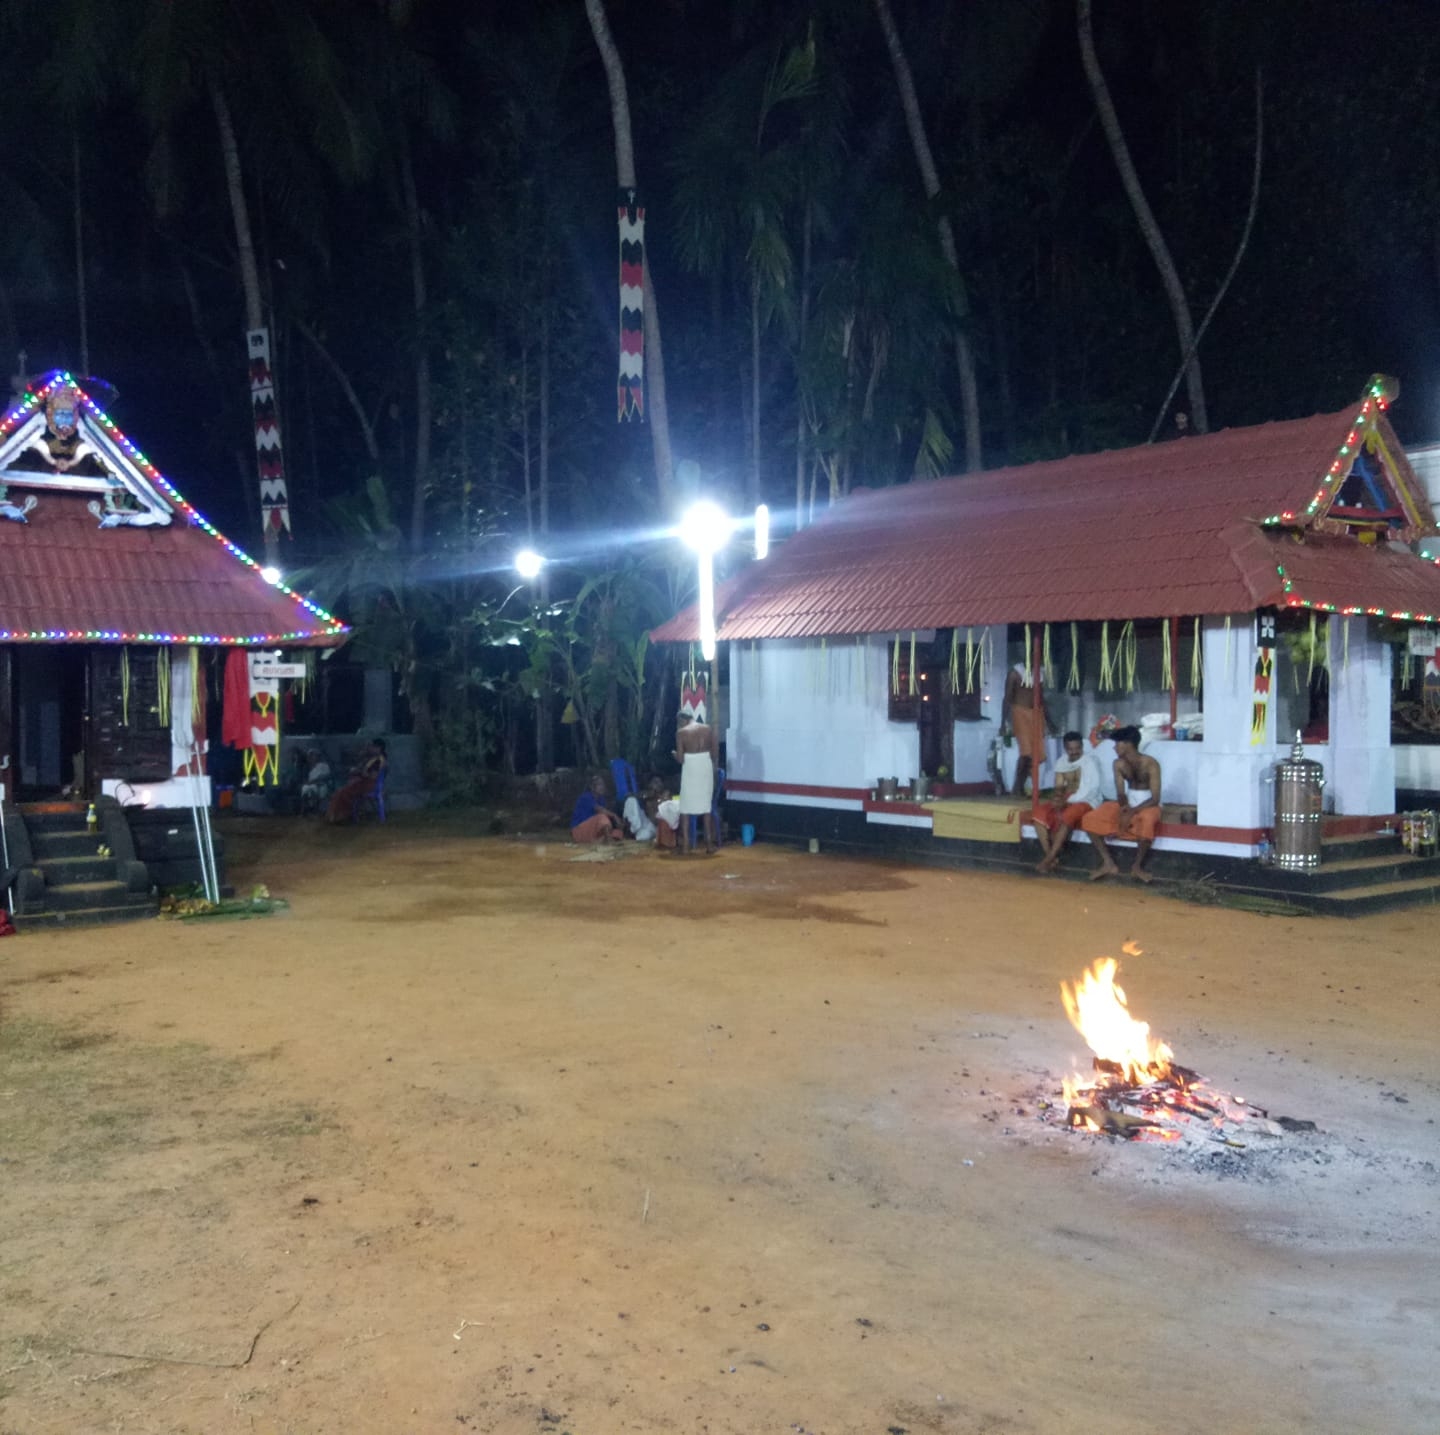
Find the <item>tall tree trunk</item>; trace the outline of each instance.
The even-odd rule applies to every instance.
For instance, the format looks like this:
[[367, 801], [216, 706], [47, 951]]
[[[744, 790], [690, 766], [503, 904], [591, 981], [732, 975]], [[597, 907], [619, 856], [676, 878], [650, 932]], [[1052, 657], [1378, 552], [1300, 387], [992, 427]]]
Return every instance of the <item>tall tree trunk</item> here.
[[[938, 174], [920, 110], [912, 73], [888, 1], [873, 0], [895, 73], [907, 126], [927, 198], [933, 200], [940, 192]], [[961, 329], [956, 333], [955, 348], [965, 435], [966, 469], [972, 472], [983, 469], [983, 453], [977, 376], [973, 351], [967, 334]], [[942, 251], [950, 268], [958, 275], [960, 271], [957, 249], [949, 216], [943, 214], [936, 220]]]
[[521, 460], [527, 544], [534, 547], [534, 485], [530, 412], [529, 375], [529, 344], [522, 344], [521, 351], [520, 398], [521, 437]]
[[[550, 528], [549, 500], [550, 496], [550, 358], [549, 247], [542, 240], [541, 286], [538, 461], [538, 510], [541, 551], [544, 555]], [[554, 770], [554, 715], [549, 686], [542, 684], [536, 702], [536, 772], [547, 773]], [[542, 609], [548, 611], [550, 599], [550, 581], [548, 572], [543, 568], [539, 580], [539, 595]]]
[[805, 412], [804, 381], [804, 365], [808, 327], [810, 271], [812, 254], [813, 200], [807, 196], [803, 221], [799, 316], [797, 342], [796, 387], [797, 413], [795, 489], [795, 526], [797, 530], [804, 525], [806, 446], [807, 426]]
[[73, 220], [80, 354], [79, 372], [83, 376], [89, 375], [90, 368], [86, 271], [82, 221], [83, 215], [80, 136], [78, 126], [72, 132]]
[[750, 303], [751, 351], [750, 447], [749, 462], [747, 466], [747, 493], [748, 505], [752, 510], [759, 505], [761, 498], [761, 362], [760, 282], [758, 275], [752, 275]]
[[365, 409], [350, 377], [316, 333], [306, 323], [296, 320], [296, 329], [311, 345], [334, 377], [356, 419], [373, 473], [381, 474], [381, 458], [373, 423]]
[[1186, 370], [1186, 383], [1192, 428], [1199, 433], [1208, 432], [1208, 418], [1199, 359], [1194, 350], [1194, 328], [1187, 297], [1159, 225], [1145, 197], [1094, 47], [1091, 0], [1078, 0], [1078, 30], [1083, 66], [1108, 143], [1140, 230], [1159, 272], [1175, 323], [1181, 356], [1190, 355]]
[[424, 549], [426, 507], [429, 487], [433, 406], [427, 308], [428, 300], [423, 248], [422, 221], [408, 138], [402, 135], [399, 153], [405, 207], [417, 349], [415, 377], [416, 391], [416, 430], [410, 536], [411, 551], [418, 553]]
[[[247, 331], [266, 328], [258, 269], [237, 141], [227, 101], [219, 84], [212, 84], [210, 93], [219, 131], [230, 207], [236, 236], [238, 262], [245, 305]], [[264, 549], [267, 564], [274, 566], [278, 559], [278, 536], [265, 522], [262, 496], [262, 518]], [[278, 436], [279, 424], [278, 413], [275, 422]]]
[[[230, 378], [223, 370], [204, 323], [204, 317], [192, 274], [181, 260], [178, 264], [182, 287], [195, 334], [219, 393], [223, 394], [229, 388]], [[262, 521], [258, 487], [249, 481], [250, 474], [244, 449], [237, 444], [230, 450], [237, 466], [240, 486], [247, 499], [247, 507], [252, 519], [258, 523]]]
[[[662, 509], [670, 506], [673, 472], [660, 324], [648, 243], [643, 272], [645, 372], [646, 405], [656, 472], [657, 495]], [[586, 13], [606, 72], [614, 133], [618, 190], [637, 190], [636, 174], [627, 87], [622, 62], [614, 42], [602, 0], [585, 0]]]

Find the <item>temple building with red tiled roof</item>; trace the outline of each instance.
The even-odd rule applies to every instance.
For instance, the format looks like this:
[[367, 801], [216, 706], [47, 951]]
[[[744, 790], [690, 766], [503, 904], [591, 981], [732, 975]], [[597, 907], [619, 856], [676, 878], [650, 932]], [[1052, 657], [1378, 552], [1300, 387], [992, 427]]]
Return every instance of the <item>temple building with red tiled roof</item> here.
[[345, 625], [244, 553], [195, 509], [69, 375], [57, 373], [35, 383], [0, 418], [0, 796], [8, 800], [64, 796], [86, 800], [108, 794], [145, 805], [189, 805], [206, 799], [205, 669], [229, 652], [334, 646], [345, 638]]
[[[1016, 661], [1036, 674], [1054, 730], [1091, 730], [1109, 715], [1143, 727], [1164, 774], [1166, 817], [1161, 846], [1221, 854], [1255, 854], [1272, 822], [1268, 776], [1298, 730], [1326, 773], [1326, 810], [1376, 827], [1395, 810], [1395, 769], [1390, 732], [1392, 668], [1424, 659], [1440, 618], [1440, 566], [1415, 551], [1436, 526], [1430, 503], [1386, 415], [1392, 385], [1373, 379], [1361, 402], [1335, 413], [879, 490], [857, 490], [718, 588], [715, 629], [728, 669], [727, 780], [730, 808], [762, 833], [872, 846], [885, 829], [907, 828], [909, 843], [940, 829], [935, 808], [873, 798], [880, 779], [928, 777], [942, 794], [977, 790], [1013, 773], [1016, 754], [1002, 736], [1000, 713], [1006, 674]], [[655, 629], [654, 641], [695, 642], [700, 637], [693, 608]], [[1053, 736], [1043, 756], [1047, 771], [1059, 745]]]

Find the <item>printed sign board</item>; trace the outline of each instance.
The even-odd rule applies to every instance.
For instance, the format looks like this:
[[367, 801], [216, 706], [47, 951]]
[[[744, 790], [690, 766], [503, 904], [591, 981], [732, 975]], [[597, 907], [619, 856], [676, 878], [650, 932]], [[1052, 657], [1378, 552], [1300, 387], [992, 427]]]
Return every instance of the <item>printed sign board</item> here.
[[268, 681], [303, 678], [306, 674], [306, 665], [302, 662], [285, 662], [265, 657], [256, 657], [252, 660], [251, 673], [255, 681]]

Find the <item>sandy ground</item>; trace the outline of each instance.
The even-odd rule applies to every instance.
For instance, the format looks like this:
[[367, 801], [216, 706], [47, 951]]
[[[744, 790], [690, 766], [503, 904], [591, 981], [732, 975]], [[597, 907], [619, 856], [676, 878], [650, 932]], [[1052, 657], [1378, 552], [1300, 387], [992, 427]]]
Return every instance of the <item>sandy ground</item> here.
[[[282, 825], [245, 877], [290, 897], [288, 915], [246, 922], [164, 923], [26, 937], [0, 945], [0, 1432], [263, 1432], [865, 1432], [1126, 1435], [1440, 1431], [1435, 918], [1425, 911], [1341, 923], [1182, 906], [1154, 893], [915, 869], [732, 846], [715, 859], [574, 862], [566, 845], [477, 838], [393, 821], [387, 831]], [[1144, 948], [1121, 972], [1133, 1010], [1217, 1085], [1322, 1127], [1320, 1134], [1210, 1151], [1113, 1142], [1044, 1126], [1034, 1105], [1084, 1053], [1058, 1002], [1058, 983], [1129, 939]]]

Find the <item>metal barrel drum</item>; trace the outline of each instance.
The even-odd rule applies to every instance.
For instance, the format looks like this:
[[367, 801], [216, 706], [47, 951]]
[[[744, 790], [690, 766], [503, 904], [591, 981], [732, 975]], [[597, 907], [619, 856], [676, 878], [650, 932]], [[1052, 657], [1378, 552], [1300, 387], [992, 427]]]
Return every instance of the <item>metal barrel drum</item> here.
[[1305, 757], [1301, 738], [1298, 732], [1290, 756], [1280, 761], [1275, 768], [1275, 824], [1274, 862], [1277, 867], [1292, 870], [1314, 869], [1320, 865], [1322, 849], [1322, 794], [1325, 781], [1323, 766], [1320, 762]]

